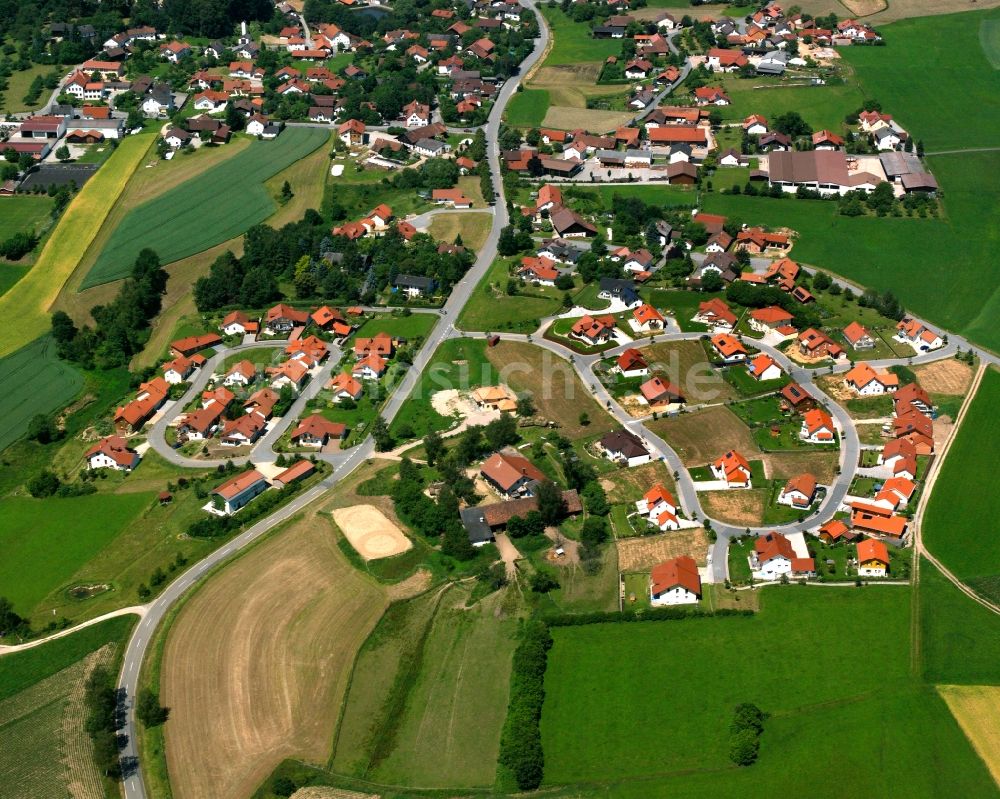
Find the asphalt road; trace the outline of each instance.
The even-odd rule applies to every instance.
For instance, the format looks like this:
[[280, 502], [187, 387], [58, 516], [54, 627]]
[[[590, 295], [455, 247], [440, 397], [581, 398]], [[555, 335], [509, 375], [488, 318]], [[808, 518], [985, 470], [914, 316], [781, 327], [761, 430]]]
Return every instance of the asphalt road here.
[[[302, 510], [364, 462], [374, 451], [373, 441], [369, 437], [360, 445], [337, 457], [333, 473], [315, 486], [231, 540], [183, 573], [147, 606], [147, 611], [128, 642], [118, 683], [125, 696], [126, 710], [124, 732], [126, 740], [122, 753], [123, 762], [134, 764], [123, 784], [125, 799], [147, 799], [136, 742], [136, 721], [134, 707], [142, 664], [155, 631], [174, 604], [203, 577], [253, 541]], [[503, 111], [520, 82], [520, 76], [515, 76], [506, 82], [500, 91], [485, 128], [489, 164], [497, 196], [492, 228], [473, 266], [455, 287], [441, 311], [442, 321], [434, 327], [409, 369], [384, 406], [381, 414], [388, 422], [393, 419], [408, 397], [420, 373], [427, 365], [440, 343], [454, 333], [453, 322], [496, 257], [497, 245], [501, 229], [509, 223], [500, 170], [498, 138]], [[539, 59], [547, 46], [549, 31], [541, 14], [537, 14], [540, 21], [540, 35], [532, 52], [521, 66], [521, 74], [527, 73]], [[153, 437], [161, 439], [167, 422], [164, 413], [163, 428]], [[534, 0], [525, 0], [525, 4], [534, 9]], [[207, 374], [209, 369], [207, 364], [202, 371]], [[188, 393], [194, 396], [194, 386]]]

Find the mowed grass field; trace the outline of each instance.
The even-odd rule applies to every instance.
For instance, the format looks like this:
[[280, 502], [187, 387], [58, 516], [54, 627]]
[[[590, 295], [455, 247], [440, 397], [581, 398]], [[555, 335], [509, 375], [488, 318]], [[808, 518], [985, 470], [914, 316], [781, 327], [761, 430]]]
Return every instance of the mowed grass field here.
[[255, 141], [242, 152], [181, 185], [130, 211], [111, 235], [106, 246], [82, 283], [83, 289], [125, 277], [140, 249], [148, 247], [156, 251], [164, 263], [170, 263], [207, 249], [242, 233], [274, 212], [277, 204], [264, 185], [265, 181], [318, 148], [329, 139], [329, 131], [307, 128], [287, 128], [275, 141]]
[[45, 195], [15, 195], [10, 197], [3, 197], [0, 208], [0, 241], [6, 240], [18, 232], [32, 230], [37, 232], [43, 222], [47, 220], [54, 203], [53, 199]]
[[1000, 548], [995, 537], [985, 532], [994, 529], [1000, 512], [1000, 499], [997, 495], [995, 478], [990, 469], [976, 469], [969, 466], [982, 458], [984, 452], [996, 452], [1000, 444], [1000, 423], [995, 414], [1000, 401], [1000, 372], [991, 368], [986, 373], [943, 463], [925, 512], [923, 528], [923, 540], [927, 549], [961, 580], [994, 601], [1000, 600]]
[[579, 64], [583, 62], [602, 62], [610, 55], [621, 55], [621, 41], [610, 39], [594, 39], [588, 23], [577, 23], [558, 8], [542, 7], [541, 11], [549, 25], [552, 37], [552, 47], [544, 62], [544, 66], [568, 65]]
[[[501, 341], [495, 346], [487, 349], [486, 356], [496, 370], [500, 380], [518, 393], [526, 392], [531, 395], [538, 416], [559, 424], [561, 434], [571, 439], [601, 434], [614, 428], [613, 421], [601, 405], [592, 398], [589, 391], [578, 378], [571, 364], [548, 351], [523, 342]], [[589, 417], [589, 425], [582, 425], [579, 421], [580, 414], [586, 412]]]
[[0, 586], [5, 596], [12, 601], [17, 611], [27, 615], [53, 590], [70, 587], [67, 583], [80, 568], [117, 537], [134, 518], [154, 500], [151, 493], [132, 493], [127, 494], [95, 494], [79, 497], [40, 500], [26, 497], [11, 497], [0, 500], [0, 549], [5, 553], [0, 562]]
[[17, 324], [6, 325], [0, 335], [0, 358], [11, 353], [49, 330], [49, 309], [104, 222], [112, 206], [154, 140], [153, 133], [143, 133], [125, 139], [96, 174], [72, 200], [29, 273], [0, 298], [0, 311], [6, 319], [17, 319]]
[[387, 602], [383, 591], [351, 569], [338, 547], [330, 521], [321, 514], [306, 516], [266, 539], [206, 582], [182, 608], [167, 637], [160, 673], [163, 702], [172, 709], [165, 731], [166, 757], [174, 799], [209, 797], [238, 799], [250, 795], [278, 763], [286, 757], [300, 757], [314, 763], [327, 761], [339, 708], [357, 650], [381, 616]]
[[505, 117], [508, 124], [515, 127], [533, 128], [541, 125], [549, 106], [549, 92], [544, 89], [525, 89], [514, 94], [505, 111]]
[[491, 230], [493, 216], [489, 213], [464, 213], [440, 214], [433, 217], [428, 229], [429, 234], [439, 241], [452, 243], [459, 234], [462, 238], [464, 246], [476, 252], [483, 246]]
[[372, 337], [378, 333], [385, 332], [395, 337], [410, 339], [427, 336], [438, 320], [438, 316], [430, 313], [413, 313], [408, 316], [379, 316], [366, 320], [355, 333], [356, 338]]
[[113, 668], [116, 655], [134, 621], [134, 617], [123, 617], [108, 621], [38, 647], [0, 657], [0, 771], [3, 775], [3, 795], [28, 799], [71, 796], [75, 799], [105, 799], [105, 784], [93, 763], [92, 746], [85, 729], [86, 713], [82, 700], [84, 682], [92, 669], [98, 664]]
[[0, 396], [0, 452], [27, 432], [28, 423], [34, 415], [51, 413], [65, 406], [79, 393], [84, 383], [82, 375], [70, 364], [58, 358], [55, 341], [49, 336], [43, 336], [28, 344], [15, 352], [0, 359], [0, 384], [6, 389]]
[[[758, 615], [675, 622], [591, 625], [553, 629], [541, 728], [546, 757], [545, 784], [572, 783], [577, 795], [590, 793], [619, 796], [770, 796], [779, 795], [935, 797], [953, 789], [971, 797], [996, 795], [989, 774], [934, 691], [910, 679], [908, 649], [910, 590], [828, 591], [793, 588], [765, 588]], [[728, 731], [735, 705], [752, 701], [771, 715], [765, 722], [759, 761], [749, 769], [738, 769], [728, 761]], [[789, 763], [836, 763], [836, 776], [819, 780], [813, 768], [791, 768]], [[851, 661], [866, 663], [846, 680], [829, 679]], [[878, 619], [877, 635], [859, 633], [858, 619]]]
[[781, 81], [756, 79], [748, 80], [733, 76], [727, 76], [718, 81], [713, 80], [711, 85], [721, 85], [732, 100], [731, 104], [720, 109], [723, 119], [730, 121], [741, 121], [750, 114], [757, 113], [771, 119], [791, 111], [797, 111], [815, 130], [828, 129], [838, 132], [845, 128], [844, 117], [862, 106], [866, 96], [856, 84], [848, 83], [832, 86], [788, 85]]

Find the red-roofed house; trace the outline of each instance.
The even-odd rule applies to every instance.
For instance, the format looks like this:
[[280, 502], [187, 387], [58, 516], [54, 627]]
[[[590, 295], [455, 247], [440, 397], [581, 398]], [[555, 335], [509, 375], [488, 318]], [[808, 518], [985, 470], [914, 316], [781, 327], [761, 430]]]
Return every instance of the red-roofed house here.
[[648, 490], [641, 500], [636, 501], [636, 508], [639, 513], [646, 516], [650, 524], [656, 526], [662, 531], [678, 529], [679, 525], [677, 517], [678, 505], [676, 499], [663, 485], [658, 483]]
[[734, 450], [730, 450], [711, 464], [711, 470], [716, 479], [726, 482], [728, 488], [752, 488], [752, 475], [750, 465], [742, 455]]
[[875, 340], [862, 325], [855, 321], [853, 321], [843, 329], [842, 334], [846, 342], [855, 350], [867, 350], [875, 348]]
[[292, 432], [290, 440], [293, 445], [320, 448], [326, 445], [330, 439], [343, 439], [346, 435], [346, 428], [344, 424], [332, 422], [321, 415], [317, 413], [302, 419]]
[[813, 408], [802, 414], [802, 422], [800, 430], [800, 440], [819, 444], [836, 442], [835, 429], [831, 415], [821, 408]]
[[876, 539], [865, 539], [857, 544], [858, 575], [865, 577], [886, 577], [889, 570], [890, 559], [887, 546], [883, 542]]
[[678, 557], [653, 566], [650, 579], [650, 603], [654, 606], [666, 606], [697, 603], [701, 597], [701, 580], [694, 560], [689, 556]]
[[657, 331], [663, 329], [665, 325], [665, 321], [662, 315], [654, 308], [650, 305], [645, 303], [633, 310], [633, 315], [635, 323], [635, 327], [638, 331], [649, 332]]
[[615, 333], [616, 323], [614, 318], [611, 314], [598, 317], [585, 315], [573, 325], [570, 332], [571, 336], [593, 346], [599, 345], [612, 339]]
[[629, 348], [620, 354], [617, 359], [612, 371], [616, 371], [626, 378], [644, 376], [649, 373], [648, 365], [640, 350], [633, 348]]
[[538, 483], [546, 480], [545, 475], [531, 462], [515, 452], [497, 452], [490, 456], [482, 465], [480, 473], [486, 482], [504, 499], [510, 499], [534, 496], [534, 486]]
[[817, 480], [812, 474], [804, 473], [789, 480], [783, 488], [777, 500], [777, 503], [807, 510], [815, 499], [817, 487]]
[[667, 406], [683, 404], [685, 400], [680, 388], [658, 376], [654, 376], [640, 386], [640, 393], [651, 408], [660, 409]]
[[213, 512], [222, 515], [232, 515], [269, 487], [267, 479], [257, 471], [252, 469], [235, 476], [220, 485], [212, 492], [213, 502]]
[[899, 385], [899, 376], [889, 372], [876, 372], [866, 361], [858, 364], [845, 374], [845, 385], [854, 391], [860, 396], [876, 396], [895, 392]]
[[84, 456], [89, 469], [109, 468], [121, 471], [129, 472], [137, 466], [141, 457], [133, 450], [129, 448], [126, 439], [116, 435], [112, 435], [101, 439], [86, 452]]
[[748, 354], [746, 349], [738, 338], [729, 334], [721, 333], [711, 337], [711, 343], [713, 347], [725, 363], [734, 363], [746, 360]]
[[762, 353], [747, 362], [747, 369], [751, 377], [758, 381], [766, 381], [779, 379], [783, 373], [781, 369], [773, 359], [767, 354]]
[[735, 326], [738, 319], [725, 302], [719, 298], [712, 299], [699, 303], [698, 311], [692, 320], [709, 326], [717, 330], [732, 330]]

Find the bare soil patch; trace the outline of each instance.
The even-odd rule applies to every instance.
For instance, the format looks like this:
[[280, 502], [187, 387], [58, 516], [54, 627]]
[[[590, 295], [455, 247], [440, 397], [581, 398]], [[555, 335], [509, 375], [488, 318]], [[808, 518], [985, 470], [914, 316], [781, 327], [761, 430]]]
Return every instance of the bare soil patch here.
[[624, 469], [609, 473], [601, 479], [601, 483], [608, 495], [609, 501], [613, 503], [632, 503], [636, 501], [656, 483], [662, 483], [671, 493], [676, 493], [675, 483], [671, 473], [663, 461], [658, 460], [644, 465], [628, 469]]
[[647, 571], [660, 562], [683, 555], [687, 555], [693, 558], [700, 567], [706, 565], [709, 540], [703, 528], [693, 528], [656, 535], [616, 540], [620, 572], [636, 572]]
[[543, 121], [543, 126], [559, 129], [570, 130], [581, 128], [589, 130], [595, 133], [603, 133], [612, 131], [628, 122], [633, 116], [633, 112], [625, 112], [598, 110], [560, 106], [551, 106], [548, 111]]
[[369, 794], [331, 787], [309, 787], [299, 789], [292, 795], [292, 799], [379, 799], [379, 795], [375, 794]]
[[884, 10], [888, 8], [888, 3], [884, 0], [840, 0], [850, 11], [852, 15], [860, 17], [868, 16]]
[[409, 577], [386, 588], [386, 594], [390, 601], [400, 601], [417, 596], [432, 586], [433, 576], [429, 570], [421, 568]]
[[406, 551], [412, 547], [412, 543], [392, 521], [373, 505], [364, 504], [332, 510], [334, 521], [357, 552], [366, 560], [370, 560], [394, 556]]
[[936, 688], [974, 748], [986, 764], [996, 782], [1000, 786], [1000, 726], [996, 723], [1000, 715], [1000, 686], [940, 685]]
[[703, 492], [699, 494], [699, 499], [706, 514], [712, 518], [730, 524], [738, 526], [757, 526], [762, 522], [766, 497], [764, 491], [755, 489], [749, 490], [719, 491]]
[[662, 419], [646, 424], [651, 430], [664, 438], [678, 454], [685, 466], [699, 466], [713, 461], [730, 449], [735, 449], [750, 460], [755, 459], [758, 449], [751, 436], [749, 428], [725, 406], [717, 406], [688, 413], [669, 419]]
[[954, 359], [947, 359], [913, 367], [912, 371], [917, 377], [918, 383], [929, 393], [965, 396], [971, 383], [974, 375], [972, 367], [965, 363]]
[[240, 799], [251, 794], [278, 763], [289, 756], [319, 763], [327, 760], [338, 710], [356, 652], [375, 625], [387, 603], [384, 592], [351, 569], [339, 549], [326, 515], [311, 514], [261, 543], [206, 582], [182, 609], [167, 637], [161, 673], [161, 697], [172, 713], [165, 728], [168, 769], [175, 799]]
[[764, 460], [766, 474], [769, 478], [786, 480], [805, 472], [813, 474], [820, 484], [828, 484], [833, 481], [839, 461], [839, 455], [836, 451], [830, 450], [822, 451], [818, 449], [814, 451], [772, 453], [759, 456]]

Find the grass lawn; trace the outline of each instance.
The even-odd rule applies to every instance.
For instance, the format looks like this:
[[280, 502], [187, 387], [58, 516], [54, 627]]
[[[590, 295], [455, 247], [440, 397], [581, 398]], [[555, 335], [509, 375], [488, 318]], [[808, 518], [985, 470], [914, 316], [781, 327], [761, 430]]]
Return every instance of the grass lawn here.
[[305, 128], [288, 128], [273, 142], [256, 141], [243, 151], [179, 186], [130, 211], [115, 230], [81, 286], [86, 288], [115, 280], [126, 275], [138, 251], [145, 246], [156, 250], [163, 262], [168, 263], [187, 257], [236, 236], [271, 215], [277, 206], [273, 197], [264, 186], [265, 181], [314, 151], [330, 139], [327, 131]]
[[456, 213], [452, 214], [440, 214], [433, 217], [428, 229], [429, 234], [439, 241], [450, 243], [455, 241], [456, 236], [461, 235], [464, 246], [478, 252], [486, 240], [491, 229], [493, 216], [488, 213]]
[[0, 383], [7, 389], [0, 399], [0, 451], [4, 449], [27, 432], [28, 424], [33, 416], [40, 413], [49, 414], [63, 407], [79, 393], [84, 384], [83, 375], [75, 368], [57, 357], [55, 341], [48, 335], [36, 340], [14, 353], [0, 359]]
[[440, 345], [428, 365], [421, 373], [409, 399], [401, 408], [392, 425], [393, 432], [408, 427], [413, 430], [416, 437], [421, 437], [433, 430], [446, 430], [456, 422], [453, 418], [440, 415], [433, 408], [431, 400], [435, 392], [453, 389], [464, 391], [485, 385], [494, 384], [497, 380], [496, 371], [485, 355], [486, 342], [482, 340], [448, 339]]
[[728, 568], [730, 581], [734, 584], [742, 585], [750, 583], [751, 571], [748, 558], [754, 549], [754, 540], [751, 536], [731, 541], [728, 550]]
[[496, 331], [531, 332], [537, 329], [540, 319], [557, 313], [561, 308], [561, 293], [558, 289], [543, 287], [522, 287], [522, 292], [516, 295], [507, 295], [506, 284], [510, 278], [509, 265], [520, 259], [498, 259], [491, 266], [473, 292], [458, 318], [457, 325], [460, 329], [472, 331]]
[[747, 397], [760, 395], [779, 390], [790, 381], [787, 374], [783, 374], [780, 378], [766, 381], [758, 381], [751, 377], [745, 365], [735, 364], [725, 369], [723, 373], [725, 380], [732, 385], [740, 395]]
[[924, 540], [928, 550], [959, 578], [994, 601], [1000, 600], [1000, 552], [995, 537], [984, 533], [994, 529], [1000, 508], [994, 480], [989, 471], [969, 468], [984, 452], [995, 452], [1000, 445], [1000, 421], [995, 417], [1000, 398], [1000, 372], [990, 368], [986, 374], [942, 466], [926, 511], [923, 530]]
[[687, 332], [707, 332], [707, 327], [701, 323], [691, 321], [701, 303], [716, 297], [724, 299], [724, 295], [720, 293], [706, 293], [682, 290], [643, 288], [640, 292], [641, 298], [658, 309], [667, 311], [674, 316], [682, 331]]
[[506, 120], [508, 124], [515, 127], [532, 128], [540, 126], [549, 106], [549, 92], [544, 89], [525, 89], [514, 94], [505, 111]]
[[376, 316], [365, 321], [355, 333], [355, 338], [368, 338], [382, 332], [390, 334], [394, 337], [404, 338], [410, 340], [420, 337], [425, 337], [430, 332], [437, 320], [437, 315], [426, 313], [413, 313], [408, 316]]
[[6, 520], [0, 533], [0, 548], [6, 553], [0, 565], [0, 585], [17, 610], [23, 614], [28, 613], [53, 590], [64, 586], [82, 566], [116, 538], [121, 531], [153, 500], [150, 493], [132, 493], [119, 495], [97, 494], [82, 497], [41, 500], [19, 497], [0, 500], [0, 514]]
[[552, 36], [552, 47], [544, 62], [544, 66], [575, 65], [584, 62], [602, 62], [610, 55], [621, 56], [621, 41], [610, 39], [594, 39], [588, 23], [578, 23], [557, 8], [542, 7], [540, 11], [545, 17], [550, 27]]
[[667, 206], [684, 205], [694, 205], [697, 196], [689, 187], [651, 184], [614, 184], [594, 187], [582, 187], [577, 185], [563, 191], [565, 198], [585, 202], [591, 206], [588, 210], [610, 210], [612, 201], [615, 195], [626, 197], [637, 197], [650, 204]]
[[924, 679], [930, 682], [949, 684], [1000, 684], [1000, 620], [995, 614], [972, 601], [951, 584], [928, 561], [922, 560], [919, 589], [920, 601], [920, 644]]
[[47, 101], [52, 91], [44, 88], [35, 102], [30, 104], [24, 103], [24, 97], [28, 92], [35, 78], [39, 76], [44, 77], [55, 70], [65, 74], [58, 66], [38, 64], [34, 64], [28, 70], [20, 70], [12, 69], [10, 77], [7, 79], [8, 87], [2, 94], [0, 107], [2, 107], [5, 113], [17, 113], [39, 110]]
[[[553, 629], [542, 721], [546, 784], [572, 783], [579, 794], [584, 785], [599, 783], [608, 795], [771, 796], [779, 789], [789, 794], [935, 796], [959, 778], [971, 794], [988, 796], [993, 789], [988, 775], [945, 707], [928, 689], [910, 681], [908, 650], [910, 592], [906, 589], [839, 591], [792, 587], [765, 588], [759, 614], [749, 617], [592, 625]], [[760, 760], [752, 769], [736, 770], [727, 758], [728, 730], [735, 704], [750, 700], [772, 715], [764, 725]], [[802, 760], [818, 750], [832, 733], [838, 741], [836, 786], [816, 781], [813, 774], [787, 768], [789, 758]], [[845, 660], [861, 659], [870, 666], [846, 682], [824, 677]], [[659, 727], [665, 718], [684, 718], [684, 725], [671, 733], [668, 747], [659, 736], [642, 734]], [[880, 636], [857, 635], [856, 618], [873, 614], [880, 619]], [[781, 647], [760, 646], [761, 637], [781, 634]], [[928, 750], [954, 765], [945, 771]], [[617, 782], [642, 778], [628, 787]]]
[[145, 155], [154, 138], [152, 133], [127, 137], [107, 162], [73, 199], [46, 243], [31, 271], [0, 298], [0, 310], [9, 318], [18, 318], [18, 324], [6, 326], [0, 338], [0, 357], [9, 354], [48, 331], [50, 324], [48, 312], [64, 284], [86, 252], [123, 188]]
[[3, 212], [0, 216], [0, 241], [4, 241], [19, 232], [32, 230], [37, 233], [48, 219], [55, 200], [45, 195], [15, 195], [3, 198], [3, 203], [0, 208]]
[[[747, 116], [754, 113], [761, 114], [770, 120], [790, 111], [797, 111], [814, 130], [829, 129], [838, 133], [845, 129], [844, 117], [861, 107], [866, 97], [857, 84], [849, 83], [838, 85], [786, 85], [803, 82], [801, 78], [764, 78], [744, 79], [731, 74], [712, 81], [712, 85], [721, 85], [732, 100], [730, 105], [719, 108], [725, 121], [741, 121]], [[881, 64], [893, 59], [881, 58]]]

